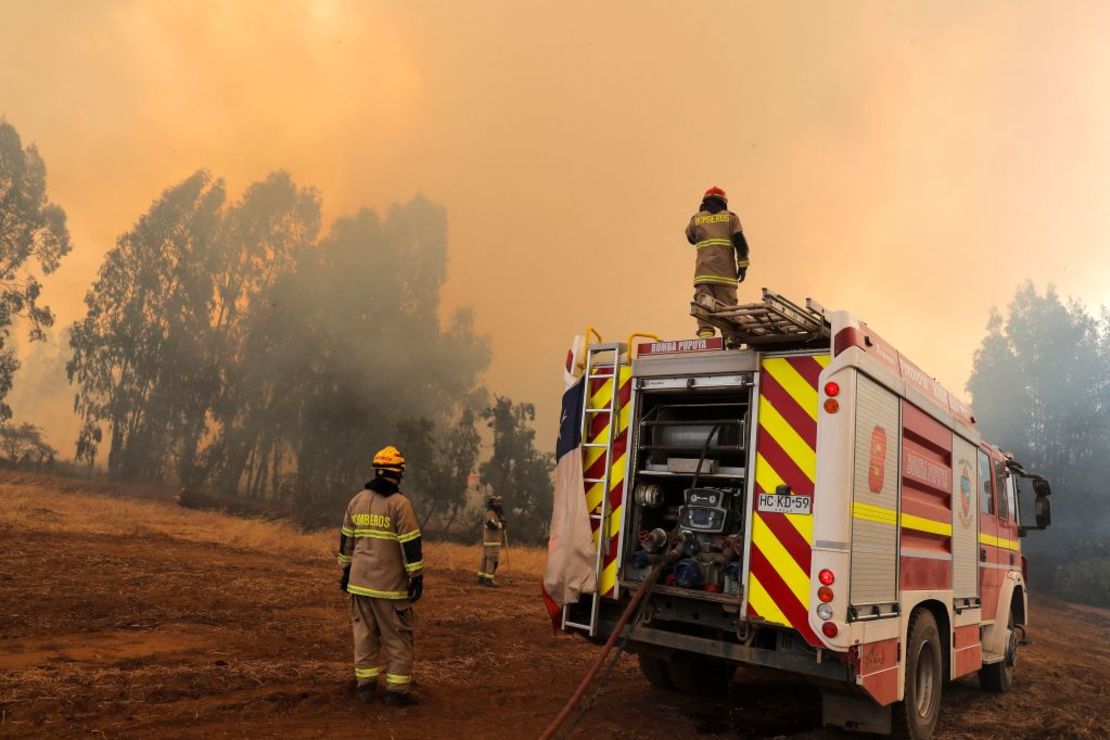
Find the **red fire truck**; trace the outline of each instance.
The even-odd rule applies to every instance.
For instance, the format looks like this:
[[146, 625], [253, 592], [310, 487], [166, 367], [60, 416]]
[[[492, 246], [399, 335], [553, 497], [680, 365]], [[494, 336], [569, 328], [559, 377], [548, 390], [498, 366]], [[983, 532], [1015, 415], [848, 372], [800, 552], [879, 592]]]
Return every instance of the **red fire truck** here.
[[944, 682], [978, 672], [981, 687], [998, 692], [1010, 688], [1019, 644], [1029, 622], [1025, 562], [1018, 542], [1028, 529], [1044, 529], [1050, 522], [1049, 485], [981, 437], [972, 410], [851, 314], [808, 302], [802, 307], [766, 289], [760, 303], [711, 309], [694, 304], [690, 312], [719, 327], [723, 337], [667, 342], [592, 344], [584, 352], [585, 398], [582, 420], [584, 494], [597, 549], [597, 591], [564, 608], [563, 626], [599, 640], [610, 636], [627, 602], [657, 565], [661, 575], [621, 638], [638, 656], [643, 673], [654, 686], [707, 694], [728, 685], [738, 664], [786, 669], [809, 677], [822, 688], [824, 723], [849, 729], [929, 738], [936, 724]]

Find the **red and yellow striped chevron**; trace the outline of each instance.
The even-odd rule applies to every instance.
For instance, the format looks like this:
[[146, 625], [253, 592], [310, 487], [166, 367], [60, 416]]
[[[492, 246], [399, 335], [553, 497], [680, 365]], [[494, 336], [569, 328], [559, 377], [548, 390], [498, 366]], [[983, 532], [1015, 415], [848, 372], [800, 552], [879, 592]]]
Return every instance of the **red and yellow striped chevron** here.
[[821, 643], [809, 626], [808, 615], [812, 545], [812, 516], [758, 512], [758, 495], [786, 484], [797, 494], [813, 495], [815, 478], [819, 374], [830, 361], [829, 354], [762, 358], [759, 385], [758, 414], [748, 596], [748, 613], [770, 622], [794, 628], [812, 645], [820, 647]]
[[[602, 503], [608, 494], [608, 510], [605, 522], [591, 517], [595, 546], [599, 546], [600, 535], [605, 534], [605, 541], [600, 544], [604, 549], [598, 581], [598, 592], [602, 595], [614, 598], [618, 595], [616, 586], [619, 560], [619, 537], [624, 504], [628, 457], [628, 432], [630, 419], [632, 387], [630, 366], [619, 369], [615, 410], [618, 426], [614, 431], [611, 460], [603, 447], [584, 447], [583, 460], [587, 506], [592, 517], [602, 514]], [[612, 367], [598, 367], [589, 380], [587, 408], [608, 408], [615, 389]], [[609, 440], [611, 422], [609, 412], [599, 412], [588, 415], [583, 437], [589, 443], [607, 444]], [[604, 482], [589, 483], [589, 479], [604, 480], [607, 467], [609, 471], [609, 489], [606, 493]]]

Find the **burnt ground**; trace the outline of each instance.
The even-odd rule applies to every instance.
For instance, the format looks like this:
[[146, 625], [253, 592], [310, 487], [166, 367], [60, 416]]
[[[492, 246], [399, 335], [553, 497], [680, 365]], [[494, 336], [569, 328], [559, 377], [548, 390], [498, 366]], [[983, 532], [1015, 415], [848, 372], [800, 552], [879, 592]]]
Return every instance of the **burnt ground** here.
[[[427, 737], [537, 737], [575, 687], [597, 649], [578, 638], [553, 635], [538, 597], [537, 577], [520, 574], [514, 584], [493, 592], [473, 585], [471, 569], [445, 564], [428, 572], [425, 598], [417, 607], [417, 688], [422, 704], [402, 709], [359, 705], [352, 692], [348, 613], [332, 567], [248, 549], [196, 542], [139, 530], [131, 534], [60, 533], [0, 522], [0, 736], [142, 736]], [[1022, 648], [1014, 691], [1003, 696], [981, 692], [973, 678], [946, 687], [939, 738], [1110, 737], [1110, 612], [1035, 597], [1031, 603], [1033, 645]], [[742, 671], [725, 702], [654, 691], [640, 675], [632, 658], [624, 657], [613, 672], [575, 736], [606, 738], [714, 736], [729, 737], [833, 737], [821, 729], [817, 692], [792, 676]], [[96, 516], [96, 497], [89, 497], [88, 516]], [[48, 501], [40, 508], [44, 519], [52, 514]]]

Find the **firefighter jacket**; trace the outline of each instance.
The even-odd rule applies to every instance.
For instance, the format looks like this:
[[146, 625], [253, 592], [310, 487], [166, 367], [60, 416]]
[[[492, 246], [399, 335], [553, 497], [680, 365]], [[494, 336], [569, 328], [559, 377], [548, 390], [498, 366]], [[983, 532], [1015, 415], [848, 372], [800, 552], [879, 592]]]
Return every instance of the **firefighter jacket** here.
[[484, 546], [489, 547], [501, 547], [503, 540], [503, 532], [504, 526], [499, 515], [494, 510], [488, 510], [483, 522], [482, 533], [482, 541]]
[[748, 248], [738, 216], [727, 210], [712, 211], [702, 210], [692, 217], [685, 233], [688, 241], [696, 247], [697, 252], [693, 284], [714, 284], [736, 286], [738, 270], [745, 270], [748, 266]]
[[409, 598], [408, 589], [410, 577], [421, 575], [423, 570], [421, 533], [411, 503], [394, 483], [384, 478], [377, 478], [367, 484], [365, 489], [354, 496], [348, 505], [341, 530], [339, 560], [340, 564], [351, 568], [347, 588], [350, 593], [369, 597], [400, 600]]

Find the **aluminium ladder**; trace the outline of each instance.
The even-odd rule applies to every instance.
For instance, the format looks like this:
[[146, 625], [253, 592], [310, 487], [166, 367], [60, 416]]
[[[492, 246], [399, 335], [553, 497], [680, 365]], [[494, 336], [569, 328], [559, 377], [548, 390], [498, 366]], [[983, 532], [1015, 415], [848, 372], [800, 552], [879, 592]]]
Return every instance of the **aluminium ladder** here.
[[[609, 552], [611, 541], [611, 510], [610, 497], [613, 460], [612, 453], [619, 425], [619, 377], [622, 364], [622, 355], [629, 348], [623, 343], [599, 343], [587, 347], [584, 380], [583, 410], [581, 424], [583, 444], [583, 466], [590, 450], [604, 450], [598, 459], [604, 459], [604, 470], [601, 477], [584, 477], [583, 497], [589, 488], [597, 484], [603, 484], [601, 503], [589, 513], [591, 528], [595, 535], [595, 575], [600, 576], [605, 554]], [[589, 618], [586, 622], [572, 621], [571, 604], [563, 608], [563, 627], [587, 630], [590, 637], [596, 636], [601, 596], [599, 586], [595, 584], [594, 593], [590, 595]], [[613, 385], [608, 404], [597, 408], [590, 407], [593, 380], [611, 380]], [[608, 415], [608, 433], [603, 441], [591, 440], [589, 434], [594, 421], [602, 415]]]
[[739, 346], [788, 348], [827, 344], [830, 336], [830, 325], [827, 313], [821, 305], [808, 298], [804, 307], [795, 304], [774, 291], [764, 288], [761, 302], [731, 306], [713, 301], [711, 306], [695, 301], [691, 303], [691, 315], [718, 328], [730, 346]]

